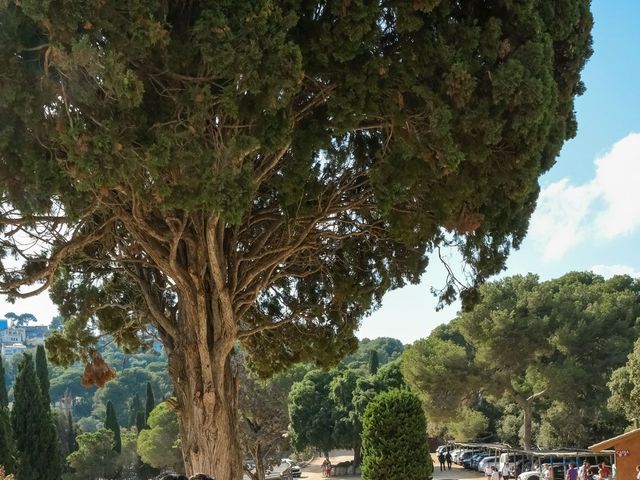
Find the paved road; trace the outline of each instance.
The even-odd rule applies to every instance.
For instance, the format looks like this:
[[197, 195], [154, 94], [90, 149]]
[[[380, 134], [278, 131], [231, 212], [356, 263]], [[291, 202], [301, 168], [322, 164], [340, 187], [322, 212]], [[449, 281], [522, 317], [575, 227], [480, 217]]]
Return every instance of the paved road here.
[[[436, 457], [432, 453], [432, 459], [434, 462], [434, 480], [483, 480], [484, 476], [479, 472], [466, 470], [461, 467], [454, 464], [452, 470], [440, 471], [438, 462]], [[302, 469], [302, 479], [313, 480], [319, 480], [323, 479], [321, 469], [322, 458], [317, 458], [308, 465]], [[343, 461], [353, 460], [352, 452], [343, 450], [331, 452], [330, 459], [333, 465]], [[330, 477], [336, 480], [356, 480], [362, 478], [358, 476], [340, 476], [336, 477]]]

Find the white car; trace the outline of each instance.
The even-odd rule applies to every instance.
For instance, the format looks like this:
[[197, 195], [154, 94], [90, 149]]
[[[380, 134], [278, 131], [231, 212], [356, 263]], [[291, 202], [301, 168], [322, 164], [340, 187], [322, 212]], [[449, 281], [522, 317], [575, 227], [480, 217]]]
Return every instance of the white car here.
[[491, 465], [495, 465], [498, 461], [499, 457], [495, 456], [488, 456], [490, 457], [486, 457], [479, 462], [477, 470], [484, 473], [485, 468], [487, 464]]

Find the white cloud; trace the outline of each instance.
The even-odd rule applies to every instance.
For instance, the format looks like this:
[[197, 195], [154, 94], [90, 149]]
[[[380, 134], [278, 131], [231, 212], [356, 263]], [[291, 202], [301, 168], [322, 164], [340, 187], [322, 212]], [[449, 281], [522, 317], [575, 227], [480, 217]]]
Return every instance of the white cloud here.
[[595, 180], [597, 190], [607, 206], [596, 218], [596, 226], [601, 234], [610, 239], [622, 234], [628, 233], [640, 226], [640, 133], [631, 134], [619, 141], [607, 155], [596, 160], [597, 169]]
[[590, 272], [591, 271], [606, 278], [609, 278], [615, 275], [628, 275], [632, 277], [640, 277], [640, 272], [634, 270], [634, 268], [627, 265], [617, 265], [595, 265], [590, 268]]
[[553, 260], [562, 257], [564, 253], [583, 239], [584, 235], [584, 222], [589, 210], [593, 193], [588, 186], [571, 186], [567, 178], [550, 185], [541, 191], [536, 210], [531, 220], [530, 235], [542, 246], [544, 258], [548, 260]]
[[590, 237], [602, 240], [610, 240], [621, 235], [630, 233], [640, 226], [640, 133], [632, 133], [617, 142], [609, 152], [595, 161], [596, 171], [593, 179], [581, 185], [574, 186], [567, 178], [551, 184], [542, 190], [538, 200], [538, 205], [532, 217], [530, 227], [530, 236], [542, 251], [543, 257], [547, 260], [557, 260], [573, 247]]

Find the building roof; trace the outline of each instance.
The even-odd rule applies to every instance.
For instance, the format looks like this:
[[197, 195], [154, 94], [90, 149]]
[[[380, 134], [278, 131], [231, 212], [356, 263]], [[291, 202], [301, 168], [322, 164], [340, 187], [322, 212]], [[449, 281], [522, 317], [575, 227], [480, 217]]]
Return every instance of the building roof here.
[[640, 435], [640, 429], [636, 429], [631, 431], [590, 446], [589, 449], [595, 452], [603, 451], [605, 449], [615, 447], [616, 444], [618, 444], [635, 436]]

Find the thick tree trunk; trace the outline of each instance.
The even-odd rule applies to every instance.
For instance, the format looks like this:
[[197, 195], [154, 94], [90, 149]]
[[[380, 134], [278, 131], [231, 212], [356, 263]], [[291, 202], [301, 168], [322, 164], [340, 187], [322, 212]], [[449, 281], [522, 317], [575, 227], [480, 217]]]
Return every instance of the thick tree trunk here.
[[183, 302], [181, 306], [181, 335], [168, 350], [169, 358], [169, 373], [174, 385], [177, 399], [175, 406], [178, 417], [182, 451], [187, 475], [203, 473], [213, 476], [218, 480], [241, 480], [243, 473], [241, 450], [238, 439], [238, 380], [232, 360], [233, 354], [233, 337], [225, 326], [234, 325], [233, 318], [224, 318], [214, 301], [205, 301], [201, 298], [191, 303]]

